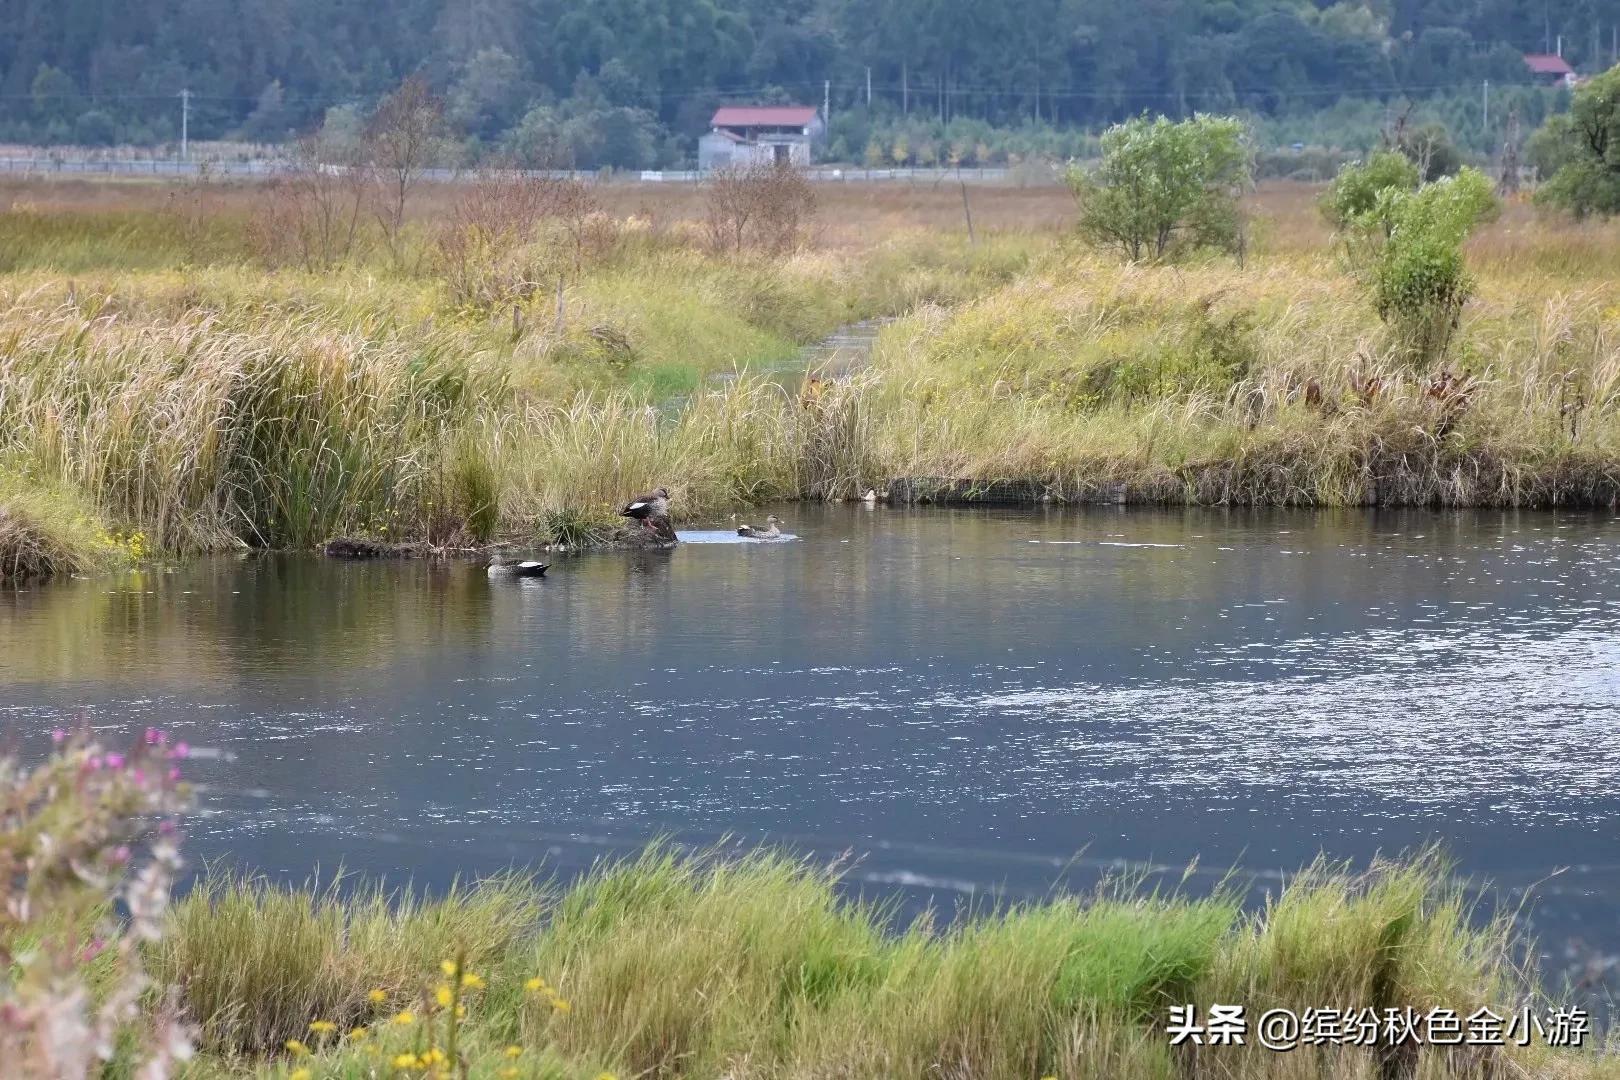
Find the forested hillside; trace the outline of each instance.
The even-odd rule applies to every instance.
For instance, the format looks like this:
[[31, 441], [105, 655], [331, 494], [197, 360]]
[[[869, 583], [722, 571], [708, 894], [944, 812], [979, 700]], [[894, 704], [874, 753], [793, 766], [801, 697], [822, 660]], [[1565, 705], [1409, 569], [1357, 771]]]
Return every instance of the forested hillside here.
[[[178, 136], [181, 89], [191, 90], [191, 137], [278, 140], [320, 124], [331, 109], [361, 111], [409, 74], [421, 73], [446, 100], [448, 119], [471, 155], [493, 149], [529, 157], [561, 151], [572, 163], [634, 165], [683, 160], [714, 105], [727, 101], [833, 101], [835, 156], [894, 156], [893, 138], [874, 144], [876, 132], [931, 122], [975, 155], [988, 128], [1088, 129], [1142, 111], [1238, 111], [1256, 118], [1275, 141], [1332, 142], [1400, 98], [1424, 99], [1463, 128], [1458, 138], [1483, 150], [1498, 138], [1477, 125], [1484, 79], [1507, 94], [1528, 81], [1520, 54], [1557, 48], [1584, 73], [1611, 63], [1620, 13], [1611, 0], [1344, 0], [1327, 6], [1300, 0], [627, 0], [0, 0], [0, 140], [19, 142], [159, 142]], [[1524, 97], [1525, 123], [1536, 123], [1552, 94]]]

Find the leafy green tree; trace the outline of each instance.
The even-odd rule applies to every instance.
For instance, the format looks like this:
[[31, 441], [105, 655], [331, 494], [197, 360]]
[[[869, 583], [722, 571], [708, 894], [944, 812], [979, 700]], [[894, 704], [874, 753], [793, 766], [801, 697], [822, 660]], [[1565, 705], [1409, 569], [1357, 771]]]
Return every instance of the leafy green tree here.
[[1568, 115], [1549, 119], [1541, 152], [1557, 162], [1556, 172], [1538, 193], [1538, 200], [1581, 216], [1596, 214], [1605, 216], [1620, 213], [1620, 65], [1580, 86], [1575, 92]]
[[73, 133], [74, 143], [86, 146], [105, 146], [114, 143], [117, 133], [117, 127], [112, 117], [105, 110], [91, 109], [79, 114], [74, 123]]
[[41, 64], [30, 86], [30, 94], [36, 115], [45, 124], [65, 124], [78, 114], [80, 110], [78, 90], [74, 80], [62, 70], [48, 64]]
[[1494, 184], [1480, 171], [1467, 166], [1458, 173], [1410, 191], [1392, 187], [1380, 190], [1376, 208], [1359, 219], [1371, 226], [1387, 221], [1390, 229], [1371, 271], [1374, 301], [1381, 318], [1394, 329], [1398, 341], [1419, 361], [1435, 360], [1443, 356], [1474, 284], [1464, 265], [1462, 246], [1472, 228], [1495, 212]]
[[1144, 115], [1108, 129], [1101, 138], [1103, 162], [1094, 172], [1071, 166], [1066, 178], [1079, 204], [1081, 233], [1099, 246], [1119, 248], [1128, 259], [1163, 258], [1177, 251], [1200, 247], [1237, 251], [1242, 239], [1237, 199], [1250, 180], [1250, 155], [1243, 124], [1234, 118], [1201, 116], [1178, 122]]
[[[1380, 198], [1386, 190], [1408, 192], [1417, 189], [1422, 179], [1417, 166], [1406, 155], [1386, 149], [1373, 155], [1365, 162], [1352, 162], [1341, 169], [1322, 198], [1320, 208], [1327, 221], [1338, 229], [1361, 229], [1379, 208], [1389, 204]], [[1375, 222], [1386, 237], [1394, 224], [1388, 219]]]

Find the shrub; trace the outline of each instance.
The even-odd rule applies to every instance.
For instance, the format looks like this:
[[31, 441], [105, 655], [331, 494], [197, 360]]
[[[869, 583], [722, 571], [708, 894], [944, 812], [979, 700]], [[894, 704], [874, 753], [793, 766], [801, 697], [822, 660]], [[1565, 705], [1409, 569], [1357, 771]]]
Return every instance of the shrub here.
[[798, 243], [815, 209], [815, 194], [801, 171], [789, 165], [760, 163], [718, 169], [706, 184], [706, 221], [711, 245], [717, 250], [743, 251], [747, 246], [774, 253], [789, 251]]
[[1480, 171], [1466, 167], [1457, 174], [1407, 193], [1385, 188], [1372, 215], [1388, 222], [1388, 237], [1373, 268], [1374, 299], [1380, 316], [1395, 329], [1399, 339], [1420, 361], [1442, 357], [1473, 285], [1463, 263], [1462, 244], [1473, 227], [1495, 209], [1492, 184]]
[[1538, 194], [1538, 200], [1580, 216], [1595, 214], [1607, 216], [1620, 212], [1620, 121], [1620, 65], [1584, 83], [1575, 91], [1568, 116], [1551, 117], [1536, 139], [1538, 158], [1558, 167], [1556, 172]]
[[1243, 124], [1232, 118], [1201, 116], [1178, 122], [1143, 116], [1113, 127], [1102, 135], [1103, 163], [1090, 173], [1072, 165], [1066, 179], [1080, 206], [1080, 232], [1099, 247], [1118, 247], [1132, 262], [1203, 247], [1237, 252], [1243, 240], [1237, 198], [1250, 180], [1251, 166]]
[[[1357, 161], [1344, 166], [1335, 177], [1320, 203], [1321, 212], [1328, 222], [1339, 229], [1357, 228], [1379, 208], [1381, 195], [1385, 190], [1412, 191], [1418, 187], [1422, 178], [1415, 164], [1403, 154], [1386, 150], [1375, 154], [1365, 162]], [[1390, 223], [1386, 220], [1378, 223], [1387, 237]]]
[[1458, 173], [1463, 163], [1461, 155], [1443, 124], [1430, 123], [1414, 129], [1402, 129], [1393, 137], [1393, 146], [1413, 164], [1422, 180], [1429, 182]]
[[295, 143], [287, 168], [263, 186], [250, 231], [261, 258], [270, 266], [293, 265], [309, 271], [327, 271], [348, 261], [356, 254], [363, 238], [362, 218], [370, 183], [369, 172], [359, 161], [312, 136]]

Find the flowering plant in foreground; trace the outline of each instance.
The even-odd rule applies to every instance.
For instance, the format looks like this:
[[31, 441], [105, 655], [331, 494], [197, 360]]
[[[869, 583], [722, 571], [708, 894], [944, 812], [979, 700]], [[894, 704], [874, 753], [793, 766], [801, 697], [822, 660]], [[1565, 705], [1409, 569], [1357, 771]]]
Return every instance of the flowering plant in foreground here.
[[[467, 969], [464, 954], [440, 963], [441, 977], [416, 1008], [398, 1009], [387, 990], [373, 989], [368, 996], [376, 1015], [372, 1021], [341, 1034], [337, 1023], [320, 1018], [309, 1022], [309, 1039], [291, 1039], [284, 1045], [292, 1060], [286, 1080], [316, 1080], [321, 1077], [350, 1075], [335, 1062], [343, 1050], [356, 1051], [371, 1059], [365, 1071], [369, 1076], [413, 1080], [449, 1080], [476, 1076], [508, 1080], [535, 1075], [538, 1051], [516, 1044], [469, 1053], [463, 1038], [467, 1021], [487, 983], [484, 977]], [[524, 982], [524, 1008], [563, 1018], [572, 1011], [571, 1003], [543, 978], [536, 976]], [[595, 1073], [591, 1080], [617, 1080], [611, 1072]]]
[[99, 1065], [133, 1049], [132, 1074], [140, 1080], [162, 1080], [192, 1053], [192, 1038], [172, 997], [143, 1003], [152, 984], [142, 967], [140, 945], [159, 939], [171, 886], [180, 864], [176, 818], [191, 802], [178, 765], [189, 751], [150, 727], [127, 752], [110, 751], [88, 736], [53, 732], [53, 752], [44, 763], [29, 769], [13, 755], [0, 756], [0, 1054], [8, 1077], [75, 1080], [99, 1073]]

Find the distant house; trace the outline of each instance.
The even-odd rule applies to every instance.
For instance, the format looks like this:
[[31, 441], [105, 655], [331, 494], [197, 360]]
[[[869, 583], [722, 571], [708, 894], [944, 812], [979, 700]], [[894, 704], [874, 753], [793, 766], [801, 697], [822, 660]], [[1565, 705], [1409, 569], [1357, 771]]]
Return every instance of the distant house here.
[[758, 107], [727, 106], [717, 109], [711, 121], [711, 131], [699, 138], [699, 169], [706, 171], [727, 166], [760, 163], [778, 163], [804, 166], [811, 163], [813, 144], [820, 141], [825, 128], [817, 109], [810, 106], [780, 106]]
[[1576, 75], [1573, 69], [1562, 56], [1551, 54], [1524, 54], [1523, 59], [1535, 82], [1545, 85], [1552, 85], [1575, 86]]

